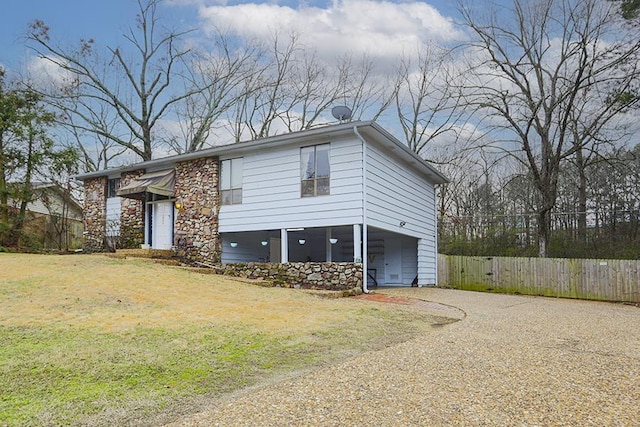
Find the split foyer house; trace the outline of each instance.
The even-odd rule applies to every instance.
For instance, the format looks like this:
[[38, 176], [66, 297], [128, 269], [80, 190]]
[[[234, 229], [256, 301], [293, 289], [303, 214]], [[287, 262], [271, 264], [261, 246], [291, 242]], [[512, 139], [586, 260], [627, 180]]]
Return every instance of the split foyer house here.
[[174, 249], [194, 260], [206, 263], [240, 263], [339, 262], [360, 263], [369, 276], [369, 283], [393, 285], [435, 284], [437, 275], [437, 242], [435, 185], [447, 182], [443, 175], [374, 122], [353, 122], [333, 125], [198, 151], [78, 176], [85, 184], [85, 251], [102, 251], [110, 241], [126, 246], [143, 245], [156, 249]]

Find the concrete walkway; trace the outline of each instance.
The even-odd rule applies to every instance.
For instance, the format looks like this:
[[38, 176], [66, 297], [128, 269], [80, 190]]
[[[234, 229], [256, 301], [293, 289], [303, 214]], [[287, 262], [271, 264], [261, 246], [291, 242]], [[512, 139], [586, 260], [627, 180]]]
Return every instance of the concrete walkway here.
[[[295, 378], [238, 393], [217, 402], [205, 412], [181, 420], [173, 425], [230, 426], [525, 426], [640, 426], [640, 309], [633, 306], [594, 302], [490, 294], [427, 288], [399, 288], [379, 291], [388, 295], [422, 299], [466, 313], [456, 322], [445, 325], [415, 339]], [[380, 304], [385, 302], [363, 301], [363, 304]]]

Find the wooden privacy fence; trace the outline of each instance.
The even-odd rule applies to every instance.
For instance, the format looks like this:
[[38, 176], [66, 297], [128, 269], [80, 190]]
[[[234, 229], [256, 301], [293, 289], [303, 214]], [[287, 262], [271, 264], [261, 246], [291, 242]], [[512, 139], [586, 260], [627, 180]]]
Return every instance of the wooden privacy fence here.
[[535, 258], [451, 256], [439, 254], [438, 259], [438, 285], [467, 290], [491, 291], [505, 293], [512, 293], [610, 301], [640, 302], [640, 260], [614, 260]]

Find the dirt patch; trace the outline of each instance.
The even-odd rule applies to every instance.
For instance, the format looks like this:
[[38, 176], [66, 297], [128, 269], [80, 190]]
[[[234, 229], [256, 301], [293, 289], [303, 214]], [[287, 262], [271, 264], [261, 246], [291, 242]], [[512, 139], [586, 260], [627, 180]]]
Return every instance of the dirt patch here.
[[463, 319], [467, 314], [461, 309], [453, 306], [431, 301], [400, 296], [394, 296], [382, 293], [368, 293], [354, 297], [354, 299], [386, 304], [395, 304], [415, 307], [424, 311], [434, 316], [449, 318], [454, 321]]

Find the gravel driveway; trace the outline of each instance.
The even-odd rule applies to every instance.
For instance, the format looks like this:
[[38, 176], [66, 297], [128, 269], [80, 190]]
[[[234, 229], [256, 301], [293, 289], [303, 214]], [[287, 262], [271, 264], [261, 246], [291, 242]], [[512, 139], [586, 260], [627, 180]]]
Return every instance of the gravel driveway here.
[[[553, 425], [640, 426], [640, 308], [618, 304], [491, 294], [427, 288], [406, 288], [380, 291], [388, 294], [413, 297], [457, 307], [466, 314], [460, 321], [435, 328], [432, 332], [384, 350], [368, 353], [342, 363], [304, 375], [240, 392], [217, 401], [206, 411], [183, 419], [172, 425], [217, 426], [493, 426], [548, 426]], [[364, 300], [362, 304], [381, 304]]]

